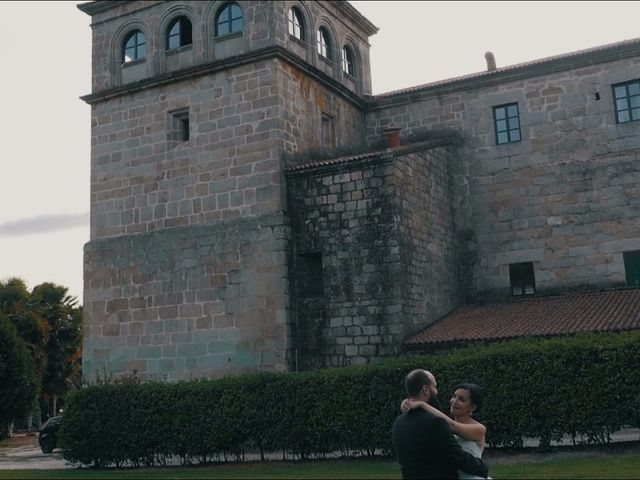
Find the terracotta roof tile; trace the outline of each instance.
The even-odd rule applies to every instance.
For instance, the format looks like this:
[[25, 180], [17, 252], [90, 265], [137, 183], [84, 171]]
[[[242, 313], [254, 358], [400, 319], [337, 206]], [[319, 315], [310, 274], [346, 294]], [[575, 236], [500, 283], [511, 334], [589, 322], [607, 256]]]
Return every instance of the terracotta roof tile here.
[[481, 306], [463, 306], [405, 341], [406, 346], [428, 345], [485, 340], [494, 340], [528, 336], [554, 336], [584, 332], [618, 331], [640, 329], [640, 289], [623, 289], [617, 290], [583, 293], [578, 293], [549, 297], [525, 298], [504, 303]]
[[413, 152], [450, 144], [456, 140], [452, 135], [439, 135], [431, 139], [406, 143], [398, 146], [381, 149], [349, 155], [344, 155], [336, 157], [318, 160], [309, 161], [305, 163], [291, 166], [286, 169], [287, 172], [298, 172], [330, 165], [336, 165], [343, 164], [382, 157], [384, 155], [399, 156]]
[[292, 166], [286, 170], [292, 172], [296, 171], [300, 171], [314, 168], [329, 165], [333, 165], [352, 162], [376, 157], [383, 154], [388, 150], [381, 150], [353, 155], [343, 156], [320, 160], [312, 161], [300, 165]]

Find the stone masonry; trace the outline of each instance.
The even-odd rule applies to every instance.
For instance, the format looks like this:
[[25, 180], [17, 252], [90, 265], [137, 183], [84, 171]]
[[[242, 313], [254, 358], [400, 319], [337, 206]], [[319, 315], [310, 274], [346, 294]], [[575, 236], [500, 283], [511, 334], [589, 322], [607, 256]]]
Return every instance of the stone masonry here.
[[[348, 5], [328, 3], [239, 1], [244, 23], [242, 31], [216, 37], [215, 18], [227, 2], [134, 2], [93, 2], [79, 6], [92, 16], [93, 42], [93, 92], [84, 98], [92, 107], [91, 238], [85, 249], [85, 320], [83, 368], [87, 378], [103, 373], [120, 375], [135, 370], [142, 377], [154, 376], [175, 380], [192, 376], [206, 377], [259, 369], [282, 371], [290, 369], [296, 354], [292, 339], [288, 268], [289, 234], [283, 161], [300, 150], [328, 151], [364, 141], [364, 120], [361, 95], [370, 91], [367, 37], [376, 29]], [[306, 13], [306, 38], [312, 40], [319, 25], [332, 31], [335, 53], [330, 60], [317, 57], [314, 41], [302, 42], [287, 34], [287, 12], [294, 4]], [[165, 34], [172, 20], [182, 16], [192, 23], [193, 43], [171, 51], [166, 49]], [[128, 63], [121, 63], [122, 46], [129, 33], [138, 29], [146, 38], [147, 57]], [[338, 45], [349, 44], [357, 53], [358, 78], [342, 75]], [[177, 118], [188, 118], [189, 139], [181, 140]], [[324, 128], [331, 128], [331, 136], [318, 133]]]
[[[456, 233], [462, 248], [464, 292], [467, 300], [509, 296], [509, 264], [530, 261], [534, 263], [536, 287], [542, 293], [552, 293], [574, 288], [611, 288], [625, 285], [623, 251], [640, 250], [640, 132], [638, 122], [616, 124], [611, 84], [640, 77], [640, 51], [636, 42], [615, 47], [601, 64], [592, 65], [594, 54], [585, 53], [569, 60], [558, 59], [524, 65], [519, 78], [508, 70], [437, 84], [376, 97], [367, 121], [368, 138], [375, 139], [390, 125], [401, 128], [406, 136], [431, 130], [453, 129], [463, 137], [463, 144], [458, 150], [459, 161], [452, 164]], [[519, 102], [522, 142], [496, 146], [491, 106]]]
[[[451, 159], [446, 140], [414, 144], [410, 147], [345, 158], [338, 163], [318, 162], [291, 168], [288, 177], [291, 224], [294, 239], [291, 277], [296, 279], [295, 336], [300, 369], [367, 363], [375, 358], [398, 354], [402, 339], [418, 327], [432, 322], [454, 308], [458, 301], [457, 276], [448, 166]], [[309, 295], [304, 289], [306, 255], [317, 252], [322, 256], [323, 290]]]
[[[403, 340], [465, 303], [510, 298], [509, 264], [532, 261], [537, 294], [625, 286], [624, 252], [640, 251], [640, 122], [616, 123], [612, 85], [640, 79], [640, 39], [372, 96], [368, 38], [378, 30], [348, 2], [282, 1], [233, 1], [242, 13], [242, 30], [216, 35], [217, 15], [231, 4], [225, 1], [92, 1], [78, 7], [91, 16], [93, 36], [92, 92], [83, 98], [92, 108], [91, 199], [91, 240], [85, 247], [84, 335], [83, 368], [87, 380], [103, 373], [179, 380], [260, 370], [285, 371], [366, 363], [401, 352]], [[497, 146], [493, 107], [517, 103], [522, 140]], [[192, 24], [192, 43], [168, 50], [167, 29], [179, 17]], [[134, 31], [144, 35], [146, 56], [123, 63], [123, 45]], [[289, 34], [288, 15], [294, 7], [303, 20], [301, 39]], [[329, 58], [319, 55], [316, 42], [319, 27], [329, 34]], [[400, 146], [383, 142], [389, 128], [400, 129]], [[353, 72], [343, 72], [343, 47], [352, 51]]]

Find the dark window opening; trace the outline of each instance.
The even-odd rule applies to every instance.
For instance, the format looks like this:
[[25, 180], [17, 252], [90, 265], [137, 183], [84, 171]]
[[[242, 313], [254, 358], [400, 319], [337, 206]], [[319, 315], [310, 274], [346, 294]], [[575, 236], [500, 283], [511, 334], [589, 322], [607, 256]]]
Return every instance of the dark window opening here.
[[140, 30], [136, 30], [127, 36], [123, 44], [122, 59], [122, 63], [127, 63], [142, 59], [146, 57], [146, 44], [145, 35]]
[[309, 297], [320, 296], [324, 294], [322, 260], [322, 253], [308, 253], [299, 256], [298, 269], [298, 282], [299, 288], [298, 292], [300, 297]]
[[303, 41], [305, 40], [304, 23], [303, 17], [300, 11], [297, 7], [293, 7], [289, 10], [288, 17], [288, 28], [289, 34], [298, 39]]
[[167, 34], [167, 49], [170, 50], [176, 49], [184, 46], [192, 44], [192, 26], [190, 21], [185, 17], [179, 17], [170, 24]]
[[509, 267], [511, 290], [513, 296], [531, 295], [535, 294], [535, 282], [533, 266], [532, 262], [524, 262], [522, 263], [510, 264]]
[[516, 103], [515, 103], [493, 107], [495, 132], [496, 138], [496, 144], [503, 144], [517, 142], [521, 140], [521, 134], [519, 117], [518, 104]]
[[169, 124], [169, 131], [168, 140], [175, 142], [187, 142], [190, 138], [190, 132], [189, 109], [182, 109], [184, 110], [175, 111], [170, 113]]
[[640, 80], [634, 80], [634, 81], [613, 85], [613, 90], [615, 106], [616, 118], [617, 123], [624, 123], [632, 121], [640, 120]]
[[182, 141], [188, 141], [189, 139], [189, 120], [188, 116], [178, 118], [180, 125], [180, 137]]
[[640, 250], [623, 252], [623, 254], [627, 286], [634, 287], [640, 287]]
[[236, 3], [230, 3], [221, 9], [216, 18], [216, 29], [215, 36], [221, 36], [235, 32], [243, 31], [243, 15], [241, 7]]

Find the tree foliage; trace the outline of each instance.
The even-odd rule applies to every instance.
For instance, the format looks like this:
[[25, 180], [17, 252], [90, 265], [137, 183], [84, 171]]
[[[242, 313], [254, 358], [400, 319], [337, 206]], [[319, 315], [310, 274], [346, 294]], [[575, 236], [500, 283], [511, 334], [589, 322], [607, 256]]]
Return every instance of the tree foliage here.
[[53, 400], [52, 413], [56, 411], [56, 398], [63, 396], [81, 383], [81, 324], [82, 318], [81, 309], [76, 307], [76, 299], [68, 294], [68, 288], [50, 283], [43, 283], [34, 288], [30, 298], [30, 302], [34, 311], [45, 323], [48, 335], [44, 350], [46, 358], [46, 362], [42, 375], [43, 392], [46, 397]]
[[49, 406], [49, 414], [55, 414], [57, 410], [57, 400], [81, 383], [81, 334], [82, 312], [81, 307], [76, 306], [77, 300], [68, 294], [68, 288], [48, 282], [36, 286], [30, 293], [23, 280], [16, 278], [12, 278], [5, 282], [0, 282], [0, 314], [4, 314], [16, 329], [19, 336], [24, 342], [33, 362], [33, 366], [42, 386], [41, 397]]
[[0, 438], [6, 437], [9, 423], [14, 419], [27, 416], [34, 408], [39, 388], [39, 383], [33, 361], [23, 341], [18, 335], [16, 329], [6, 316], [0, 314]]

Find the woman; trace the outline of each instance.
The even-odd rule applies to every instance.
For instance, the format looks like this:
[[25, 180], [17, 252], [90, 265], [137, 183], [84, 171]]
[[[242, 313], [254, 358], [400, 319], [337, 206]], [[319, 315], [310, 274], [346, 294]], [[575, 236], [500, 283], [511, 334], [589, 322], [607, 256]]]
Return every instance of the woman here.
[[[401, 410], [405, 413], [414, 408], [421, 408], [446, 420], [454, 433], [457, 441], [464, 450], [481, 459], [485, 444], [486, 427], [471, 417], [478, 414], [482, 406], [483, 400], [481, 389], [478, 385], [469, 383], [457, 385], [450, 402], [451, 418], [425, 402], [406, 399], [401, 403]], [[481, 478], [459, 471], [459, 479], [472, 479]]]

